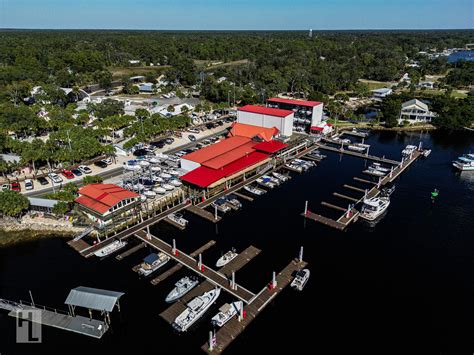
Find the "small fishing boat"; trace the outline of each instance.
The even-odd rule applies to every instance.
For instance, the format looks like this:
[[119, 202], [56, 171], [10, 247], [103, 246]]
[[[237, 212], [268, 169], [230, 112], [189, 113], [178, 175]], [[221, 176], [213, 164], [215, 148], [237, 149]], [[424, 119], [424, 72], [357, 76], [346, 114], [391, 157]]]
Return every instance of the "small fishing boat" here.
[[156, 197], [156, 192], [155, 192], [151, 190], [147, 190], [146, 192], [145, 190], [143, 194], [148, 198], [153, 199]]
[[378, 177], [382, 177], [386, 175], [386, 173], [379, 170], [375, 169], [369, 167], [369, 169], [363, 171], [363, 173], [370, 175], [376, 176]]
[[390, 197], [393, 193], [395, 190], [395, 185], [389, 185], [391, 186], [386, 186], [381, 189], [381, 195], [385, 197]]
[[165, 172], [163, 172], [158, 176], [164, 179], [170, 179], [172, 176], [169, 174]]
[[166, 297], [165, 301], [168, 303], [174, 302], [186, 294], [190, 291], [196, 286], [198, 285], [199, 281], [197, 277], [193, 276], [185, 276], [175, 283], [175, 286], [169, 293]]
[[455, 161], [453, 162], [453, 166], [458, 169], [462, 171], [474, 171], [474, 159], [472, 160], [468, 158], [464, 157], [460, 157]]
[[360, 217], [366, 220], [371, 221], [375, 220], [385, 212], [390, 205], [390, 201], [388, 197], [376, 197], [368, 199], [364, 199], [362, 208], [360, 213]]
[[176, 213], [172, 213], [168, 215], [167, 218], [172, 221], [183, 227], [183, 228], [187, 226], [188, 222], [189, 221], [185, 219], [182, 214]]
[[232, 250], [231, 250], [227, 252], [218, 259], [216, 263], [216, 267], [221, 267], [227, 264], [232, 260], [238, 256], [235, 249], [233, 247]]
[[152, 253], [147, 256], [143, 261], [138, 271], [139, 274], [143, 276], [147, 276], [154, 272], [163, 266], [170, 260], [169, 256], [161, 252], [157, 252], [159, 253]]
[[243, 187], [244, 190], [255, 195], [259, 196], [264, 194], [265, 192], [266, 191], [257, 188], [251, 185], [247, 185]]
[[388, 173], [392, 170], [384, 167], [379, 163], [375, 163], [377, 162], [373, 163], [369, 166], [369, 169], [376, 170], [380, 171], [384, 173]]
[[223, 213], [230, 211], [230, 207], [228, 205], [227, 207], [226, 201], [224, 198], [220, 198], [213, 202], [212, 202], [211, 206], [215, 208], [219, 211]]
[[140, 166], [136, 160], [130, 160], [128, 161], [123, 163], [123, 167], [125, 170], [132, 171], [140, 171], [142, 167]]
[[281, 182], [285, 182], [289, 179], [286, 175], [275, 172], [272, 172], [273, 177], [274, 177], [281, 181]]
[[94, 252], [94, 255], [98, 257], [104, 257], [114, 253], [127, 245], [126, 241], [119, 240], [115, 240], [115, 241], [108, 245]]
[[174, 180], [169, 181], [169, 185], [170, 184], [174, 186], [178, 187], [182, 185], [182, 182], [181, 181], [177, 179], [172, 179]]
[[295, 289], [299, 291], [302, 291], [308, 280], [310, 276], [310, 270], [308, 269], [302, 269], [297, 272], [293, 281], [292, 281], [290, 286]]
[[352, 151], [358, 152], [361, 153], [365, 151], [366, 149], [366, 148], [354, 145], [349, 145], [347, 148]]
[[270, 181], [271, 182], [276, 185], [280, 185], [281, 181], [278, 179], [272, 176], [268, 175], [263, 175], [262, 178], [263, 178]]
[[241, 311], [242, 307], [242, 301], [237, 301], [230, 304], [227, 303], [222, 306], [219, 308], [219, 312], [211, 319], [211, 323], [216, 326], [221, 327]]
[[152, 172], [161, 172], [162, 168], [158, 166], [154, 166], [150, 168]]
[[296, 171], [301, 173], [303, 170], [304, 169], [300, 166], [295, 165], [291, 163], [287, 163], [286, 165], [285, 163], [285, 167], [287, 167], [291, 170], [296, 170]]
[[261, 177], [256, 180], [256, 181], [259, 185], [264, 186], [264, 187], [272, 189], [276, 187], [276, 183], [275, 185], [269, 178], [265, 178]]

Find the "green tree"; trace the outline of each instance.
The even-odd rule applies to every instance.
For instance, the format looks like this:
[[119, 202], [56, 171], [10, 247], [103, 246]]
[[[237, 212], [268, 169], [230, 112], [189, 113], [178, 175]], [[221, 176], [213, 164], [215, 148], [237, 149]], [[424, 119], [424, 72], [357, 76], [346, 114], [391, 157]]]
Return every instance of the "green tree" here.
[[20, 193], [15, 191], [8, 190], [0, 193], [0, 213], [5, 216], [14, 217], [18, 217], [23, 211], [28, 209], [29, 205], [28, 198]]
[[59, 201], [52, 209], [52, 213], [56, 215], [64, 215], [68, 212], [70, 211], [70, 207], [68, 203], [61, 201]]
[[398, 119], [400, 118], [401, 106], [401, 100], [394, 96], [390, 96], [383, 101], [381, 113], [382, 112], [386, 127], [395, 127], [398, 123]]

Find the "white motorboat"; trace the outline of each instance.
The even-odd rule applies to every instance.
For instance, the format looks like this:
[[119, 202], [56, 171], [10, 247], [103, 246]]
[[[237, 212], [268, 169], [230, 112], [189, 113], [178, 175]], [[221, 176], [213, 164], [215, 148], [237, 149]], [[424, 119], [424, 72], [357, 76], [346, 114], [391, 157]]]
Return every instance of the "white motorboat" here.
[[388, 197], [376, 197], [368, 199], [364, 199], [362, 208], [360, 213], [360, 217], [368, 221], [372, 221], [376, 219], [386, 211], [390, 204], [390, 201]]
[[167, 218], [172, 221], [183, 227], [186, 227], [188, 223], [188, 220], [184, 219], [182, 214], [176, 213], [172, 213], [168, 215]]
[[378, 177], [382, 177], [386, 175], [386, 173], [379, 170], [375, 169], [369, 167], [368, 169], [363, 171], [363, 173], [370, 175], [376, 176]]
[[166, 184], [162, 184], [161, 187], [168, 191], [170, 191], [174, 189], [175, 187], [175, 186], [168, 184], [164, 183]]
[[179, 172], [177, 170], [171, 169], [169, 171], [168, 169], [168, 174], [170, 174], [170, 175], [175, 177], [179, 176]]
[[150, 163], [148, 161], [144, 160], [139, 160], [138, 164], [142, 167], [149, 167], [150, 165]]
[[145, 202], [147, 199], [147, 198], [144, 194], [140, 194], [140, 200], [141, 202]]
[[193, 299], [187, 304], [187, 308], [179, 315], [176, 318], [172, 325], [174, 329], [180, 332], [184, 332], [190, 327], [209, 309], [212, 304], [216, 301], [220, 294], [220, 288], [216, 288], [216, 289], [206, 292], [200, 296], [198, 296]]
[[143, 191], [145, 188], [143, 184], [137, 183], [133, 185], [133, 190], [136, 191]]
[[166, 189], [165, 189], [162, 187], [156, 187], [152, 190], [158, 194], [164, 194], [166, 193]]
[[165, 172], [163, 172], [158, 176], [164, 179], [170, 179], [171, 177], [171, 175]]
[[262, 178], [267, 179], [271, 182], [276, 185], [280, 185], [281, 181], [278, 179], [272, 176], [267, 175], [263, 175]]
[[161, 167], [158, 166], [154, 166], [150, 168], [152, 172], [161, 172], [162, 168], [161, 170]]
[[256, 180], [256, 181], [259, 185], [272, 189], [276, 187], [276, 184], [275, 184], [268, 178], [261, 177]]
[[225, 213], [229, 211], [230, 211], [230, 207], [225, 203], [227, 202], [224, 198], [220, 198], [213, 202], [212, 202], [211, 206], [215, 208], [219, 211]]
[[276, 178], [280, 180], [281, 182], [285, 182], [289, 179], [288, 176], [276, 172], [272, 172], [272, 175]]
[[265, 192], [266, 191], [257, 188], [251, 185], [247, 185], [243, 187], [244, 190], [255, 195], [259, 196], [264, 194]]
[[230, 194], [226, 196], [225, 197], [225, 198], [228, 204], [232, 206], [236, 209], [238, 209], [242, 208], [242, 204], [241, 203], [234, 194]]
[[115, 240], [115, 241], [108, 245], [94, 252], [94, 255], [98, 257], [104, 257], [109, 255], [113, 253], [126, 246], [127, 245], [126, 241], [119, 240]]
[[178, 187], [182, 185], [182, 182], [181, 181], [177, 179], [172, 179], [174, 180], [169, 181], [169, 185], [170, 184], [174, 186]]
[[295, 165], [291, 163], [288, 163], [284, 165], [289, 168], [291, 170], [296, 170], [296, 171], [301, 173], [303, 170], [304, 169], [300, 166]]
[[423, 157], [427, 158], [431, 153], [433, 151], [430, 149], [424, 149], [422, 153]]
[[190, 291], [196, 286], [198, 285], [199, 281], [197, 277], [193, 276], [188, 276], [181, 278], [177, 283], [176, 281], [175, 286], [166, 297], [165, 301], [168, 303], [174, 302], [186, 294]]
[[216, 263], [216, 267], [221, 267], [227, 264], [238, 256], [238, 255], [235, 251], [235, 249], [233, 249], [227, 252], [218, 259]]
[[219, 308], [219, 312], [211, 319], [211, 323], [216, 326], [221, 327], [241, 311], [242, 307], [242, 301], [237, 301], [230, 304], [227, 303], [222, 306]]
[[366, 149], [366, 148], [354, 145], [349, 145], [347, 148], [352, 151], [359, 152], [361, 153], [365, 151]]
[[296, 274], [295, 277], [291, 283], [291, 287], [299, 291], [302, 291], [308, 280], [310, 276], [310, 270], [308, 269], [301, 269], [303, 270], [299, 270]]
[[402, 151], [402, 155], [407, 156], [411, 155], [413, 152], [417, 150], [417, 147], [413, 145], [407, 145]]
[[470, 160], [466, 158], [462, 157], [461, 157], [457, 159], [459, 160], [454, 161], [453, 164], [454, 167], [462, 171], [474, 171], [474, 160]]
[[388, 173], [392, 170], [384, 167], [379, 163], [375, 163], [377, 162], [373, 163], [372, 163], [370, 167], [369, 165], [369, 169], [376, 170], [380, 171], [384, 173]]
[[123, 167], [125, 170], [132, 171], [139, 171], [141, 170], [141, 166], [135, 160], [131, 160], [123, 163]]
[[340, 141], [345, 144], [350, 144], [353, 142], [349, 139], [341, 139]]
[[160, 160], [158, 158], [154, 157], [149, 157], [145, 159], [147, 160], [147, 161], [152, 164], [156, 164], [160, 163]]
[[151, 190], [147, 190], [146, 192], [145, 190], [143, 194], [148, 198], [154, 199], [156, 196], [156, 192], [155, 192]]
[[149, 275], [163, 266], [170, 260], [169, 256], [161, 252], [157, 252], [159, 253], [152, 253], [147, 256], [143, 261], [138, 271], [139, 274], [143, 276], [147, 276]]

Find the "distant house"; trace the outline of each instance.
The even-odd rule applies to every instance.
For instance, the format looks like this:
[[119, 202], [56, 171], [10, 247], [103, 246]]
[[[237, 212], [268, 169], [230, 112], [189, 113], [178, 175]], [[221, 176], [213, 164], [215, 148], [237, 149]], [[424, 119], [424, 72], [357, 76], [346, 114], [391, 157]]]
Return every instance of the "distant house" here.
[[146, 82], [148, 83], [143, 83], [138, 85], [139, 91], [141, 93], [152, 93], [153, 91], [153, 83]]
[[417, 99], [413, 99], [402, 104], [400, 117], [399, 120], [399, 124], [405, 121], [412, 123], [426, 122], [430, 122], [433, 118], [437, 117], [437, 113], [429, 111], [428, 105]]
[[52, 213], [52, 212], [54, 208], [59, 202], [58, 200], [47, 199], [31, 197], [28, 197], [29, 203], [29, 210], [34, 211]]
[[129, 78], [129, 81], [133, 83], [139, 83], [144, 81], [145, 80], [145, 76], [133, 76]]
[[92, 220], [102, 226], [114, 223], [122, 217], [126, 215], [131, 214], [136, 205], [140, 203], [140, 196], [136, 193], [130, 191], [113, 184], [91, 184], [80, 188], [78, 192], [80, 196], [75, 201], [78, 205], [80, 210]]
[[422, 88], [433, 89], [435, 83], [431, 81], [422, 81], [424, 82], [420, 82], [418, 86]]
[[377, 89], [370, 91], [372, 92], [372, 96], [374, 99], [378, 99], [381, 100], [386, 97], [392, 94], [393, 92], [394, 91], [390, 88], [379, 88], [381, 89]]

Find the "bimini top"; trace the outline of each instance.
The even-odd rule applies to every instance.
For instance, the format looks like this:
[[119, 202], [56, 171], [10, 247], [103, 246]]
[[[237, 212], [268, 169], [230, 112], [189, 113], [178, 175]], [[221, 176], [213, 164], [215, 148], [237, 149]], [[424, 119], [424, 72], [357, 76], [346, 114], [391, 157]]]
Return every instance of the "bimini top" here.
[[111, 312], [117, 302], [124, 293], [100, 289], [85, 287], [81, 286], [71, 290], [65, 302], [68, 305], [77, 306], [89, 309], [100, 311], [106, 311]]
[[159, 259], [159, 257], [156, 253], [152, 253], [148, 255], [148, 256], [144, 258], [144, 262], [147, 264], [151, 265], [151, 264]]

